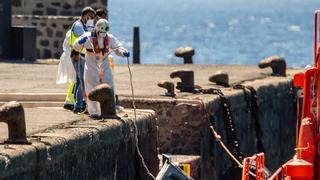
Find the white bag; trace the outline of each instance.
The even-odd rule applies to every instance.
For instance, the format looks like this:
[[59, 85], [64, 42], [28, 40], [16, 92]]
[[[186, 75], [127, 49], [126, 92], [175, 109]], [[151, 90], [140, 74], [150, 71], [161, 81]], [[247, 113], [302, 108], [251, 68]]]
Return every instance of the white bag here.
[[70, 39], [71, 32], [70, 30], [66, 33], [66, 37], [63, 44], [63, 48], [64, 52], [62, 53], [58, 67], [56, 82], [56, 84], [60, 84], [71, 83], [76, 82], [76, 73], [70, 56], [71, 54], [69, 43]]

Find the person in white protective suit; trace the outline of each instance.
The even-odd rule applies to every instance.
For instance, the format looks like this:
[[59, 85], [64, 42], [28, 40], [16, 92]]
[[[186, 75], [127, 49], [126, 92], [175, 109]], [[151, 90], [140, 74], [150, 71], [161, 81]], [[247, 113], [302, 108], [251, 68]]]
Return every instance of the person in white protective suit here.
[[60, 58], [57, 74], [56, 83], [57, 84], [75, 83], [76, 79], [76, 73], [72, 64], [70, 56], [71, 56], [71, 51], [69, 43], [71, 34], [71, 33], [70, 29], [66, 34], [63, 44], [63, 52]]
[[[109, 54], [114, 51], [118, 56], [125, 57], [129, 57], [130, 53], [124, 48], [117, 38], [108, 32], [109, 28], [109, 22], [105, 19], [101, 19], [97, 21], [94, 30], [90, 33], [89, 31], [76, 39], [73, 46], [75, 51], [79, 51], [83, 48], [86, 48], [87, 50], [85, 58], [84, 81], [86, 94], [88, 94], [93, 88], [102, 83], [106, 83], [110, 85], [114, 90], [113, 74], [109, 64], [108, 57]], [[89, 113], [91, 118], [99, 119], [101, 112], [100, 105], [98, 102], [87, 99], [87, 109]], [[102, 76], [99, 75], [102, 73]]]

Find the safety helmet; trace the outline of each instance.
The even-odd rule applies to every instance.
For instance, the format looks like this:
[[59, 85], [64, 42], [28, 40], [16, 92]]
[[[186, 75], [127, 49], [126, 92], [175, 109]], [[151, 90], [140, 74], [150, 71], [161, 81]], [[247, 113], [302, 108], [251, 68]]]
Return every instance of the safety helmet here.
[[97, 34], [103, 33], [104, 34], [108, 32], [109, 28], [109, 22], [105, 19], [101, 19], [99, 20], [98, 20], [95, 26], [95, 30]]

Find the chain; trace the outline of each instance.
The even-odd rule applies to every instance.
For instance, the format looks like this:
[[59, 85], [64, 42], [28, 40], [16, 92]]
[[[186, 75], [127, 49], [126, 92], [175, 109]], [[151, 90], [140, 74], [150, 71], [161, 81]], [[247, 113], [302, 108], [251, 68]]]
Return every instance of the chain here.
[[246, 102], [247, 106], [247, 111], [250, 112], [251, 112], [252, 109], [251, 98], [247, 91], [246, 92], [246, 87], [244, 85], [238, 84], [236, 85], [235, 86], [234, 84], [233, 89], [242, 89], [244, 94], [244, 98]]
[[[265, 149], [262, 142], [262, 132], [260, 123], [259, 112], [259, 108], [257, 104], [257, 93], [253, 86], [248, 86], [240, 85], [236, 85], [232, 88], [237, 89], [241, 89], [243, 90], [246, 102], [247, 102], [248, 112], [251, 112], [251, 115], [254, 120], [254, 124], [255, 128], [257, 143], [257, 151], [260, 152], [265, 152]], [[248, 94], [246, 90], [247, 88], [250, 92], [250, 97]]]
[[227, 135], [227, 145], [230, 150], [231, 148], [232, 153], [236, 156], [239, 161], [242, 161], [243, 157], [243, 154], [240, 149], [240, 142], [236, 132], [236, 130], [233, 117], [231, 111], [230, 104], [228, 100], [225, 96], [220, 89], [212, 88], [208, 88], [210, 89], [201, 89], [198, 91], [204, 94], [214, 94], [219, 96], [220, 97], [220, 101], [223, 109], [224, 123], [226, 129]]

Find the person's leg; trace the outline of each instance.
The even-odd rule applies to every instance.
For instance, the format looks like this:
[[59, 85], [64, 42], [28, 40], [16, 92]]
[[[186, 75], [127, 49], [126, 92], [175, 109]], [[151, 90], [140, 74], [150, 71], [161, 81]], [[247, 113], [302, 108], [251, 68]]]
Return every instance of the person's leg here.
[[75, 87], [75, 83], [70, 83], [67, 93], [66, 98], [64, 104], [63, 108], [64, 106], [64, 108], [69, 110], [73, 110], [75, 101], [74, 92]]
[[80, 65], [79, 69], [80, 68], [79, 72], [80, 76], [80, 86], [82, 94], [82, 99], [83, 103], [82, 104], [83, 108], [85, 108], [86, 94], [84, 82], [84, 73], [85, 61], [85, 57], [83, 56], [81, 56], [80, 61]]
[[[84, 83], [87, 96], [88, 95], [92, 89], [96, 87], [100, 82], [99, 81], [99, 69], [96, 63], [96, 60], [94, 59], [89, 59], [89, 60], [85, 62], [84, 75]], [[101, 114], [99, 103], [95, 101], [91, 101], [88, 97], [87, 100], [87, 109], [90, 116], [96, 116], [94, 115], [100, 116]]]
[[81, 80], [80, 76], [81, 78], [80, 69], [81, 71], [80, 66], [80, 61], [72, 61], [76, 72], [76, 78], [75, 95], [75, 99], [74, 112], [79, 112], [83, 111], [83, 98], [81, 88]]
[[102, 66], [103, 74], [102, 83], [106, 83], [110, 85], [112, 88], [114, 92], [114, 100], [116, 104], [115, 107], [117, 111], [118, 112], [124, 111], [122, 110], [125, 108], [121, 107], [123, 106], [117, 105], [117, 100], [115, 92], [115, 88], [114, 77], [112, 66], [110, 66], [110, 61], [107, 61], [105, 60], [103, 65]]
[[81, 86], [80, 88], [81, 84], [79, 79], [77, 76], [77, 82], [75, 87], [77, 91], [76, 92], [76, 100], [74, 110], [75, 112], [79, 112], [83, 111], [83, 99], [82, 101], [83, 97], [82, 95]]
[[114, 91], [114, 80], [113, 73], [109, 65], [109, 61], [108, 60], [104, 60], [102, 66], [102, 71], [103, 75], [102, 78], [102, 83], [106, 83], [112, 87]]

